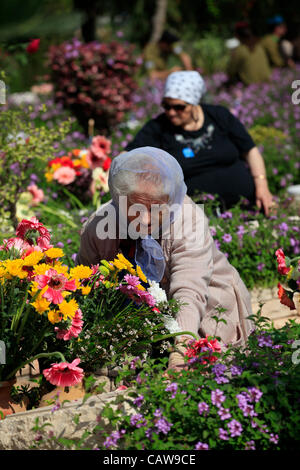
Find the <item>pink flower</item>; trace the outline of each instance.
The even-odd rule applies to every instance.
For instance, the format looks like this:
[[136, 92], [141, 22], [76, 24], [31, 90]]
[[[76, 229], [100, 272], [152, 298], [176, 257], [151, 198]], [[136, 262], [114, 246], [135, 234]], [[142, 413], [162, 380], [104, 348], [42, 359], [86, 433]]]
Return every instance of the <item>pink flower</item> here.
[[61, 330], [57, 327], [55, 327], [55, 331], [57, 332], [56, 338], [65, 340], [65, 341], [69, 340], [74, 337], [78, 337], [82, 330], [83, 323], [82, 318], [82, 312], [79, 308], [75, 313], [71, 326], [69, 330]]
[[61, 184], [66, 185], [70, 184], [75, 180], [76, 176], [76, 171], [72, 168], [68, 166], [62, 166], [56, 170], [53, 175], [53, 179], [58, 181]]
[[126, 390], [128, 387], [124, 385], [119, 386], [116, 390], [120, 390], [118, 391], [122, 390]]
[[43, 374], [48, 381], [53, 385], [66, 387], [69, 386], [73, 386], [81, 382], [83, 378], [84, 374], [82, 369], [76, 366], [80, 363], [79, 357], [70, 363], [65, 362], [59, 363], [53, 363], [50, 368], [43, 371]]
[[45, 275], [39, 275], [35, 276], [34, 281], [38, 283], [38, 288], [42, 289], [47, 286], [49, 286], [42, 296], [52, 303], [57, 304], [61, 303], [64, 299], [61, 293], [66, 290], [75, 291], [76, 289], [76, 283], [75, 279], [68, 281], [67, 277], [64, 276], [64, 274], [58, 273], [55, 269], [51, 268], [46, 271]]
[[[41, 248], [47, 250], [52, 246], [49, 244], [51, 236], [49, 232], [43, 224], [38, 221], [39, 220], [34, 217], [28, 220], [24, 219], [18, 224], [16, 231], [16, 236], [19, 237], [27, 242], [31, 245], [34, 245], [32, 240], [36, 238], [37, 245]], [[41, 236], [37, 237], [35, 231]]]
[[34, 206], [43, 201], [44, 199], [44, 194], [43, 190], [38, 188], [35, 184], [33, 184], [29, 186], [28, 185], [27, 189], [32, 195], [33, 196], [32, 205]]
[[92, 139], [92, 143], [90, 148], [93, 153], [97, 155], [97, 153], [101, 151], [103, 153], [106, 155], [111, 152], [111, 142], [103, 136], [97, 136]]
[[8, 251], [14, 249], [19, 252], [20, 256], [21, 255], [27, 250], [32, 247], [31, 246], [28, 242], [18, 237], [13, 237], [15, 238], [5, 239], [3, 241], [3, 245], [0, 246], [0, 251], [4, 250]]
[[107, 155], [110, 151], [110, 141], [103, 136], [97, 136], [92, 139], [92, 143], [90, 147], [86, 156], [86, 159], [91, 169], [94, 169], [98, 167], [102, 167], [103, 165], [107, 166]]

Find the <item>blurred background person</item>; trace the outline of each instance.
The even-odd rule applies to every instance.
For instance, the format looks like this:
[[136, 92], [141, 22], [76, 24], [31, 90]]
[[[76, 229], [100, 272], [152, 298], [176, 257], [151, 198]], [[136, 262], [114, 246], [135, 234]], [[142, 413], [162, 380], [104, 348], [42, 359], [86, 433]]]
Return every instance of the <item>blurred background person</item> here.
[[242, 82], [246, 85], [250, 85], [252, 83], [259, 83], [268, 81], [271, 73], [271, 69], [264, 48], [259, 43], [258, 39], [254, 36], [248, 23], [246, 22], [240, 22], [235, 25], [235, 35], [239, 42], [238, 46], [232, 49], [230, 58], [227, 69], [227, 72], [229, 76], [229, 84], [232, 84], [238, 81]]
[[127, 151], [140, 147], [147, 146], [159, 148], [168, 152], [175, 157], [183, 170], [188, 195], [192, 196], [203, 192], [217, 195], [223, 209], [227, 209], [239, 202], [240, 198], [246, 198], [252, 206], [256, 205], [268, 215], [273, 202], [268, 186], [264, 161], [257, 147], [241, 122], [225, 107], [199, 103], [206, 90], [205, 82], [197, 71], [178, 71], [169, 75], [166, 81], [162, 104], [164, 112], [157, 117], [147, 122], [137, 134], [132, 142], [126, 147]]
[[[193, 70], [192, 61], [190, 57], [183, 49], [178, 37], [168, 31], [164, 31], [159, 41], [157, 42], [151, 42], [146, 45], [143, 52], [144, 61], [146, 70], [151, 79], [164, 79], [172, 72], [180, 70]], [[176, 65], [170, 68], [168, 64], [170, 56], [175, 56], [179, 61], [181, 65]]]
[[270, 64], [273, 67], [283, 67], [285, 66], [294, 67], [294, 62], [291, 57], [285, 57], [280, 46], [280, 41], [287, 33], [287, 27], [282, 16], [276, 15], [275, 17], [269, 18], [267, 22], [269, 26], [269, 34], [265, 35], [261, 40], [261, 44], [265, 50]]

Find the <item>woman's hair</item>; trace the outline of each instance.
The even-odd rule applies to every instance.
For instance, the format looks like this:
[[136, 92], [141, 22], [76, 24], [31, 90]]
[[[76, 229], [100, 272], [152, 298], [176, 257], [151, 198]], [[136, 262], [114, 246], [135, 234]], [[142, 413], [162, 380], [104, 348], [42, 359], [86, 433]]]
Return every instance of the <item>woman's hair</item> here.
[[247, 23], [238, 23], [235, 28], [235, 33], [238, 38], [242, 44], [246, 45], [250, 50], [251, 51], [253, 51], [258, 41], [258, 39], [254, 36], [250, 27]]
[[152, 161], [147, 162], [147, 159], [143, 159], [143, 164], [141, 169], [141, 159], [138, 155], [133, 157], [128, 164], [126, 169], [120, 169], [116, 174], [113, 181], [114, 187], [118, 196], [126, 196], [133, 193], [140, 193], [147, 188], [149, 191], [149, 182], [151, 187], [151, 192], [150, 196], [152, 195], [158, 198], [165, 196], [167, 188], [164, 188], [162, 174], [153, 165]]
[[121, 154], [117, 157], [113, 159], [110, 170], [108, 183], [112, 199], [117, 206], [120, 197], [135, 193], [141, 193], [158, 199], [163, 198], [167, 195], [169, 205], [176, 204], [181, 205], [187, 189], [184, 180], [183, 172], [177, 160], [168, 153], [160, 149], [152, 147], [141, 147]]

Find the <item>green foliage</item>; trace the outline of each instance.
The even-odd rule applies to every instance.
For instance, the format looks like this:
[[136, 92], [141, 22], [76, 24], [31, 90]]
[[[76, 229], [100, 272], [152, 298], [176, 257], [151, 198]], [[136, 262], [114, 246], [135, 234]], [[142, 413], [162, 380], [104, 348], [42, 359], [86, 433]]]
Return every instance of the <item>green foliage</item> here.
[[[201, 355], [193, 363], [187, 358], [186, 368], [179, 372], [171, 371], [165, 375], [166, 359], [154, 359], [136, 363], [134, 369], [126, 365], [118, 376], [130, 386], [124, 395], [119, 395], [115, 401], [106, 404], [93, 430], [93, 438], [85, 448], [118, 450], [191, 450], [205, 448], [213, 450], [296, 450], [299, 445], [300, 426], [299, 399], [300, 386], [299, 381], [300, 363], [295, 356], [295, 343], [300, 333], [300, 325], [290, 320], [284, 327], [277, 329], [268, 321], [262, 317], [260, 309], [252, 318], [256, 326], [244, 347], [230, 348], [213, 365], [201, 362]], [[43, 443], [50, 442], [42, 428], [35, 427], [35, 431], [40, 433], [41, 441], [36, 443], [35, 447], [43, 448]], [[52, 435], [53, 448], [62, 449], [66, 446], [59, 438]], [[84, 439], [74, 439], [72, 443], [68, 441], [68, 448], [78, 448], [79, 443], [84, 446]]]
[[29, 183], [30, 164], [35, 161], [39, 160], [45, 163], [49, 160], [52, 155], [52, 146], [54, 142], [65, 137], [69, 130], [69, 122], [64, 122], [56, 129], [49, 129], [45, 127], [36, 128], [32, 123], [28, 113], [22, 111], [12, 110], [0, 112], [0, 146], [1, 150], [0, 157], [0, 197], [1, 201], [0, 216], [1, 219], [10, 219], [15, 227], [17, 226], [16, 213], [17, 195]]

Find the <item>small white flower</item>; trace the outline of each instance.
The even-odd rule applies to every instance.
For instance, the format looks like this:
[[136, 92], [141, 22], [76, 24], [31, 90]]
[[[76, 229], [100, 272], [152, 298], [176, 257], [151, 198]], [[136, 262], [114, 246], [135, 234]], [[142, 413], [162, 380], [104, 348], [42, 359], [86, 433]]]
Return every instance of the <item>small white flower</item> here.
[[164, 324], [166, 328], [171, 333], [175, 333], [180, 332], [182, 331], [177, 322], [174, 318], [169, 315], [163, 315], [163, 318]]
[[161, 288], [160, 287], [158, 283], [154, 281], [149, 281], [150, 286], [147, 290], [154, 298], [156, 301], [156, 303], [165, 302], [167, 302], [167, 297], [165, 291]]

